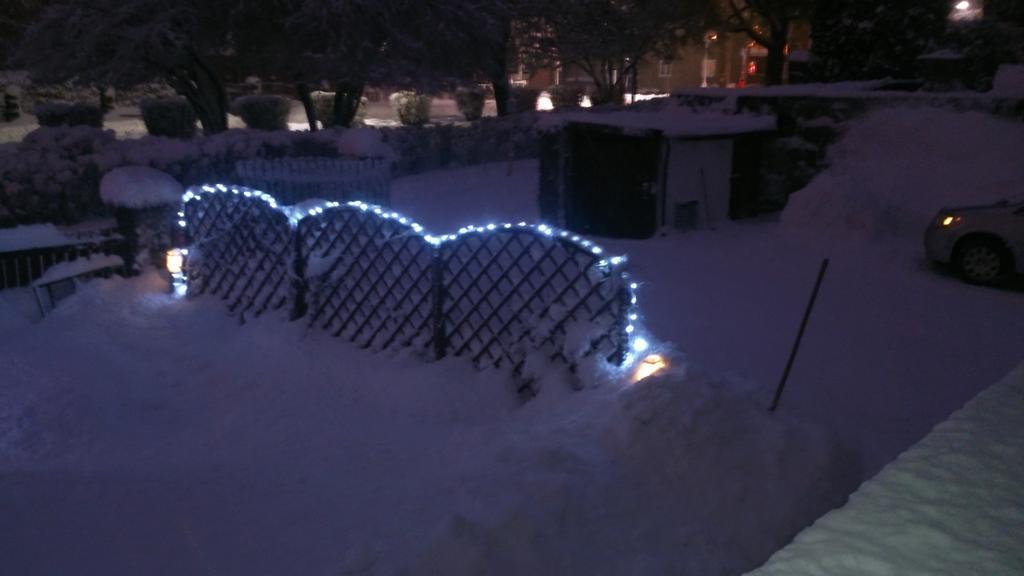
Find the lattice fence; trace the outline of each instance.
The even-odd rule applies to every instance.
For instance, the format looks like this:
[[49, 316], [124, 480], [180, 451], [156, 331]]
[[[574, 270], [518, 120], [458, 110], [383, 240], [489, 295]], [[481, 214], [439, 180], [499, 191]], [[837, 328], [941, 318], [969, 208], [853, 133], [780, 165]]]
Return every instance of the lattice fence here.
[[394, 218], [383, 218], [372, 211], [345, 205], [303, 219], [297, 228], [301, 251], [300, 264], [306, 267], [300, 275], [306, 279], [309, 323], [365, 347], [387, 348], [395, 346], [407, 346], [428, 341], [431, 336], [429, 322], [433, 311], [434, 287], [433, 269], [434, 247], [409, 225]]
[[209, 186], [189, 191], [182, 222], [192, 241], [188, 264], [189, 294], [215, 293], [227, 301], [232, 312], [255, 315], [290, 302], [293, 317], [305, 317], [308, 323], [359, 345], [373, 349], [420, 348], [435, 357], [466, 356], [479, 366], [511, 367], [518, 375], [534, 354], [573, 365], [584, 355], [597, 354], [618, 365], [625, 361], [635, 335], [636, 297], [618, 258], [605, 258], [600, 249], [584, 240], [547, 227], [507, 224], [463, 229], [451, 236], [427, 236], [420, 226], [393, 212], [359, 202], [344, 204], [333, 202], [297, 213], [294, 208], [279, 208], [270, 196], [247, 189]]
[[610, 269], [607, 261], [573, 241], [527, 227], [508, 226], [491, 231], [467, 233], [441, 245], [439, 255], [443, 272], [443, 317], [445, 346], [456, 356], [469, 355], [477, 365], [513, 366], [518, 372], [533, 350], [548, 351], [552, 357], [573, 364], [577, 359], [574, 350], [589, 353], [597, 351], [616, 362], [621, 361], [625, 351], [627, 318], [630, 298], [622, 275]]
[[201, 295], [208, 293], [218, 296], [228, 303], [229, 309], [243, 319], [248, 315], [258, 316], [267, 310], [281, 307], [289, 301], [291, 258], [294, 237], [288, 216], [276, 207], [276, 202], [257, 192], [237, 187], [219, 189], [206, 187], [223, 192], [218, 194], [188, 192], [182, 216], [190, 243], [188, 265], [189, 294]]

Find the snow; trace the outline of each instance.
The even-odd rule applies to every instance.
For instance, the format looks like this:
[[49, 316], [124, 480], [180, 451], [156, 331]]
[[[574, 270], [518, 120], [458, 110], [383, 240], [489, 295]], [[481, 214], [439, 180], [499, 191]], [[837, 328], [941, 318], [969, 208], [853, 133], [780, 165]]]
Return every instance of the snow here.
[[352, 128], [343, 131], [337, 143], [338, 151], [344, 156], [351, 156], [361, 158], [380, 158], [390, 161], [397, 159], [395, 153], [384, 141], [380, 130], [369, 128]]
[[[323, 332], [272, 314], [240, 326], [215, 298], [181, 302], [167, 294], [166, 280], [154, 273], [135, 279], [96, 280], [85, 285], [43, 321], [30, 321], [21, 289], [0, 293], [0, 363], [6, 370], [0, 393], [0, 517], [5, 569], [17, 574], [89, 572], [115, 574], [444, 573], [448, 574], [544, 572], [555, 565], [566, 573], [624, 573], [687, 566], [702, 574], [725, 574], [753, 568], [800, 529], [843, 498], [846, 463], [817, 425], [773, 418], [757, 403], [710, 377], [679, 371], [638, 384], [592, 379], [585, 390], [574, 393], [565, 373], [549, 368], [538, 397], [523, 405], [505, 372], [476, 370], [463, 358], [430, 363], [412, 353], [363, 351]], [[745, 508], [750, 500], [764, 503], [756, 511]]]
[[6, 228], [0, 228], [0, 252], [9, 252], [39, 248], [73, 245], [79, 242], [58, 230], [53, 224], [38, 224]]
[[58, 263], [48, 268], [42, 276], [33, 282], [33, 286], [41, 286], [62, 280], [97, 271], [124, 266], [124, 261], [120, 256], [112, 255], [98, 255], [91, 257], [81, 258], [68, 262]]
[[1024, 64], [1002, 64], [998, 69], [993, 82], [993, 88], [989, 94], [1001, 96], [1020, 98], [1024, 98]]
[[[733, 386], [745, 386], [767, 406], [783, 369], [822, 258], [831, 257], [831, 264], [777, 416], [808, 418], [837, 433], [841, 446], [858, 454], [864, 476], [871, 476], [986, 386], [1000, 378], [1024, 358], [1024, 299], [1012, 289], [1000, 290], [972, 287], [928, 264], [922, 246], [923, 225], [901, 235], [874, 236], [818, 226], [796, 227], [769, 218], [722, 224], [717, 231], [675, 233], [645, 241], [598, 240], [610, 254], [628, 254], [630, 271], [641, 284], [639, 294], [644, 324], [653, 335], [686, 353], [690, 367], [726, 377]], [[436, 231], [502, 218], [493, 207], [526, 221], [538, 221], [536, 161], [515, 162], [511, 176], [505, 162], [468, 169], [433, 172], [394, 181], [394, 207]], [[985, 162], [979, 165], [996, 172], [977, 175], [976, 181], [1000, 180], [1020, 169], [1018, 163]], [[902, 162], [906, 182], [927, 179], [928, 163]], [[880, 141], [893, 158], [908, 153], [905, 137]], [[878, 165], [857, 165], [867, 172], [849, 178], [865, 180]], [[937, 134], [925, 132], [917, 146], [924, 146]], [[948, 129], [963, 129], [959, 123], [946, 123]], [[992, 138], [1004, 138], [1006, 133], [994, 132]]]
[[[985, 139], [1017, 151], [1016, 129], [988, 117], [921, 110], [853, 121], [827, 172], [844, 199], [857, 182], [885, 188], [859, 211], [879, 235], [844, 226], [838, 232], [786, 214], [783, 224], [772, 218], [724, 224], [715, 231], [673, 233], [643, 241], [597, 240], [613, 254], [628, 254], [647, 328], [666, 345], [675, 370], [632, 386], [588, 365], [575, 376], [542, 365], [539, 397], [520, 405], [506, 372], [473, 370], [462, 358], [429, 363], [412, 353], [362, 351], [312, 328], [271, 314], [239, 326], [216, 298], [175, 301], [158, 275], [90, 282], [41, 322], [25, 289], [0, 292], [0, 471], [0, 523], [5, 568], [13, 573], [272, 573], [358, 574], [435, 573], [734, 574], [753, 569], [789, 540], [1024, 358], [1024, 301], [1016, 291], [972, 287], [927, 266], [917, 231], [889, 226], [891, 211], [915, 221], [919, 198], [946, 201], [944, 190], [880, 197], [905, 187], [948, 186], [929, 171], [967, 180], [967, 168], [947, 167], [955, 141], [980, 187], [1015, 181], [1021, 168]], [[436, 231], [497, 221], [537, 221], [538, 162], [526, 161], [427, 173], [394, 181], [393, 207]], [[833, 259], [780, 408], [771, 416], [765, 408], [781, 372], [823, 256]], [[817, 181], [806, 192], [832, 193]]]
[[656, 110], [624, 110], [608, 112], [597, 109], [593, 111], [567, 112], [544, 115], [537, 126], [544, 130], [552, 130], [573, 122], [609, 126], [632, 130], [656, 130], [671, 138], [735, 135], [756, 132], [768, 132], [777, 130], [777, 119], [774, 115], [740, 114], [712, 111], [698, 111], [671, 103]]
[[140, 166], [127, 166], [116, 168], [105, 174], [100, 183], [100, 195], [104, 203], [112, 206], [139, 209], [180, 203], [184, 190], [181, 184], [171, 176], [156, 169]]
[[853, 234], [869, 236], [901, 236], [920, 239], [929, 222], [944, 207], [985, 204], [1024, 195], [1024, 162], [1020, 162], [1020, 150], [1024, 149], [1024, 124], [978, 112], [961, 113], [944, 109], [918, 107], [881, 109], [854, 123], [840, 141], [829, 150], [829, 168], [818, 176], [803, 190], [791, 196], [781, 220], [788, 230], [814, 230], [825, 236], [835, 237]]
[[1003, 574], [1024, 573], [1024, 507], [1021, 499], [1024, 482], [1024, 363], [1010, 375], [978, 396], [852, 495], [848, 505], [821, 518], [751, 576], [794, 576], [828, 574], [833, 576]]
[[946, 61], [959, 61], [964, 59], [963, 54], [955, 50], [949, 49], [944, 49], [919, 56], [917, 60]]

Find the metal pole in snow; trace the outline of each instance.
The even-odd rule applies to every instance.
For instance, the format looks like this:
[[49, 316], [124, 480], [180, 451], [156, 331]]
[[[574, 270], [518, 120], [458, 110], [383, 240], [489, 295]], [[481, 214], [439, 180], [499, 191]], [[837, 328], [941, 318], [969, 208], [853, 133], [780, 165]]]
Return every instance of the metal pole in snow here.
[[819, 292], [829, 265], [829, 259], [825, 258], [822, 262], [814, 287], [799, 329], [797, 337], [790, 354], [781, 379], [775, 392], [769, 411], [773, 412], [777, 409], [782, 394], [792, 368]]

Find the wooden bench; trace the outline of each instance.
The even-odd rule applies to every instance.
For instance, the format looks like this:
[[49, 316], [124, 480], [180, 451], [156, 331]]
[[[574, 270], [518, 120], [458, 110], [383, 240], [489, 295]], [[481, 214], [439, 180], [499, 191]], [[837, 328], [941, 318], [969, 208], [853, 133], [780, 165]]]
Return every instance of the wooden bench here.
[[44, 316], [55, 307], [57, 302], [71, 295], [76, 291], [78, 280], [99, 276], [107, 277], [124, 269], [124, 261], [120, 256], [112, 255], [96, 255], [91, 257], [79, 258], [72, 261], [59, 263], [48, 268], [44, 274], [32, 283], [32, 287], [35, 294], [41, 316]]

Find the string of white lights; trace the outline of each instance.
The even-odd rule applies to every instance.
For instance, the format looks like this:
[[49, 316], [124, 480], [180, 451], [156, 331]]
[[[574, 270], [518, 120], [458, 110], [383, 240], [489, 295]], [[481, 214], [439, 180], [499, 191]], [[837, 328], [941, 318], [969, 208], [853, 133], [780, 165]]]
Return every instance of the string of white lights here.
[[[183, 205], [178, 212], [178, 225], [185, 230], [188, 225], [185, 215], [185, 205], [191, 202], [201, 201], [204, 195], [217, 194], [232, 194], [263, 201], [272, 209], [285, 215], [293, 229], [305, 219], [318, 217], [330, 210], [349, 208], [371, 213], [380, 218], [397, 222], [436, 248], [447, 242], [452, 242], [466, 235], [496, 233], [512, 230], [530, 232], [572, 244], [596, 256], [605, 255], [605, 250], [596, 244], [569, 231], [558, 229], [545, 224], [511, 223], [491, 223], [481, 226], [464, 226], [454, 233], [438, 236], [428, 233], [423, 226], [405, 216], [383, 207], [360, 201], [351, 201], [344, 204], [333, 201], [306, 202], [293, 206], [280, 206], [270, 194], [244, 187], [219, 184], [211, 185], [207, 184], [189, 188], [182, 196]], [[651, 348], [651, 343], [642, 327], [638, 296], [639, 284], [631, 280], [629, 274], [623, 271], [619, 273], [625, 283], [629, 303], [627, 309], [627, 320], [623, 329], [629, 342], [623, 366], [628, 368], [634, 364], [637, 358]], [[175, 295], [186, 296], [188, 280], [185, 266], [176, 273], [172, 273], [172, 281]], [[612, 256], [598, 261], [597, 265], [606, 271], [618, 268], [627, 262], [626, 256]], [[187, 257], [188, 249], [182, 248], [179, 255]]]

